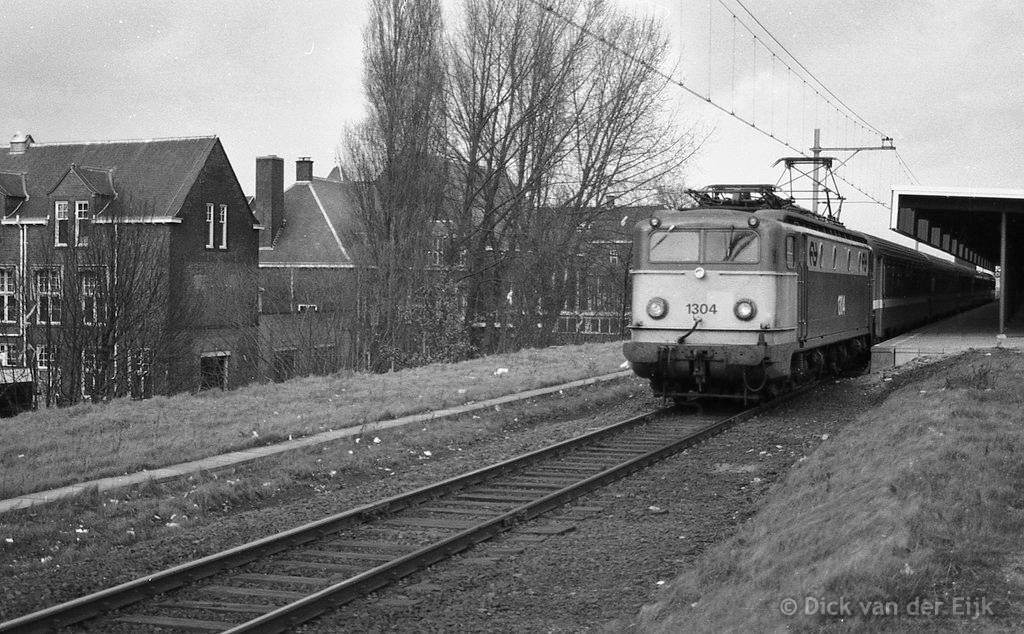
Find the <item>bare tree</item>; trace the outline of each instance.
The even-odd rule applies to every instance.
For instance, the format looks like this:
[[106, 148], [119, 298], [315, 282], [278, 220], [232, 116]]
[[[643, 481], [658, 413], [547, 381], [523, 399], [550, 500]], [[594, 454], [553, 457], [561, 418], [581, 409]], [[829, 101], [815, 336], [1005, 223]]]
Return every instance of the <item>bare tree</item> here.
[[428, 254], [433, 246], [445, 192], [446, 168], [442, 155], [444, 140], [444, 70], [441, 11], [438, 0], [372, 0], [370, 22], [364, 33], [365, 86], [369, 116], [362, 124], [348, 132], [342, 163], [358, 184], [353, 187], [358, 224], [350, 236], [362, 247], [356, 250], [361, 264], [358, 299], [360, 346], [372, 369], [382, 370], [405, 364], [409, 355], [422, 348], [422, 337], [415, 332], [413, 316], [423, 310], [424, 289], [437, 282], [439, 267], [432, 272]]
[[[26, 286], [27, 315], [36, 366], [47, 370], [41, 376], [47, 405], [76, 403], [84, 399], [99, 401], [129, 394], [142, 397], [151, 394], [159, 367], [181, 356], [186, 347], [184, 334], [192, 320], [189, 308], [172, 303], [169, 297], [168, 232], [159, 226], [124, 222], [126, 215], [145, 210], [145, 205], [127, 200], [105, 213], [76, 222], [73, 243], [61, 248], [40, 245], [36, 252], [43, 255], [33, 263]], [[42, 234], [45, 243], [51, 236]]]
[[[654, 184], [681, 167], [698, 146], [690, 132], [677, 130], [666, 106], [664, 76], [659, 72], [669, 48], [656, 23], [619, 14], [605, 3], [563, 0], [546, 12], [530, 2], [490, 0], [465, 3], [466, 24], [452, 41], [450, 147], [457, 174], [464, 176], [455, 233], [464, 237], [469, 253], [470, 272], [467, 321], [502, 326], [491, 335], [499, 347], [549, 344], [564, 299], [578, 278], [595, 222], [614, 212], [615, 202], [641, 199], [653, 193]], [[569, 24], [562, 16], [572, 17], [582, 28]]]
[[[426, 336], [426, 322], [451, 324], [444, 312], [424, 321], [424, 311], [461, 309], [464, 332], [481, 327], [497, 349], [552, 343], [557, 319], [569, 294], [603, 296], [601, 284], [608, 274], [589, 261], [610, 256], [592, 248], [595, 226], [615, 215], [617, 206], [654, 195], [657, 183], [674, 177], [699, 144], [690, 130], [677, 129], [667, 105], [662, 68], [669, 48], [655, 21], [632, 18], [597, 0], [554, 0], [544, 9], [527, 0], [465, 0], [461, 22], [442, 48], [440, 11], [436, 0], [376, 0], [365, 36], [366, 84], [370, 115], [363, 124], [349, 131], [341, 165], [353, 183], [359, 218], [352, 233], [359, 243], [358, 349], [370, 368], [383, 369], [426, 356], [428, 338], [439, 350], [447, 345]], [[465, 299], [457, 302], [431, 303], [438, 287]]]

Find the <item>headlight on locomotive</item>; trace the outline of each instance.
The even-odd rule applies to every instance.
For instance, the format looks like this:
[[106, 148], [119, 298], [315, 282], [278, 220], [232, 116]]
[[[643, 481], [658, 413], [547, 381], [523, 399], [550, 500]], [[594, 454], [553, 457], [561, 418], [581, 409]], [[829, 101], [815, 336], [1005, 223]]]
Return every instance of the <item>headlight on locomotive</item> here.
[[742, 299], [737, 302], [734, 307], [734, 313], [737, 318], [744, 321], [748, 321], [754, 318], [757, 312], [755, 303], [748, 299]]
[[655, 297], [648, 301], [646, 308], [647, 314], [654, 319], [661, 319], [668, 313], [668, 305], [666, 300], [660, 297]]

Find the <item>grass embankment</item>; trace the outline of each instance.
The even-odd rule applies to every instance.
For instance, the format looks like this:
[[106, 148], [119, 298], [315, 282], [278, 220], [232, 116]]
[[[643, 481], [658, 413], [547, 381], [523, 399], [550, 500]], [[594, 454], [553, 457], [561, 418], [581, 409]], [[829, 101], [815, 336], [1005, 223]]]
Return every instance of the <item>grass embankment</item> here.
[[[277, 384], [252, 385], [233, 391], [158, 397], [145, 401], [120, 400], [104, 405], [80, 405], [63, 409], [38, 410], [0, 421], [0, 499], [107, 476], [155, 468], [292, 438], [471, 402], [616, 371], [622, 362], [621, 342], [525, 350], [510, 354], [490, 356], [453, 364], [437, 364], [385, 374], [341, 373], [323, 377], [308, 377]], [[501, 367], [508, 372], [495, 373]]]
[[1011, 351], [973, 352], [919, 370], [878, 408], [864, 413], [795, 468], [756, 515], [734, 537], [714, 548], [675, 581], [656, 604], [646, 607], [639, 617], [639, 629], [650, 631], [771, 631], [784, 630], [933, 631], [938, 628], [1004, 627], [1021, 617], [1011, 601], [1021, 598], [1024, 515], [1024, 356]]

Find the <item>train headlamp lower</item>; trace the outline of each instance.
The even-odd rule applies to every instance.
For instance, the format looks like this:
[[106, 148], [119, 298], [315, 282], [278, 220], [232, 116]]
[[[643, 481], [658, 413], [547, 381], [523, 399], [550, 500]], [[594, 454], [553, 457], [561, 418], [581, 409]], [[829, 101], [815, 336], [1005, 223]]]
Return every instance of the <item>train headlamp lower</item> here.
[[756, 316], [757, 312], [756, 306], [752, 300], [742, 299], [737, 302], [734, 307], [734, 313], [737, 318], [744, 321], [748, 321], [752, 319]]
[[666, 300], [659, 297], [655, 297], [648, 301], [646, 308], [647, 314], [654, 319], [661, 319], [668, 313], [668, 305]]

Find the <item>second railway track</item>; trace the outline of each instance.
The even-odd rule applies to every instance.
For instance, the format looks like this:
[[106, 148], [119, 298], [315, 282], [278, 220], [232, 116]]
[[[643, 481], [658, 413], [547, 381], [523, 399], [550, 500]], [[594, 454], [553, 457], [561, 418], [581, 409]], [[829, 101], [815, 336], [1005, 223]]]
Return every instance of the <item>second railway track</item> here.
[[666, 408], [646, 413], [534, 452], [305, 525], [0, 624], [0, 632], [49, 631], [76, 623], [88, 631], [139, 631], [281, 632], [449, 557], [716, 434], [765, 408], [760, 406], [709, 424], [709, 416], [683, 417]]

